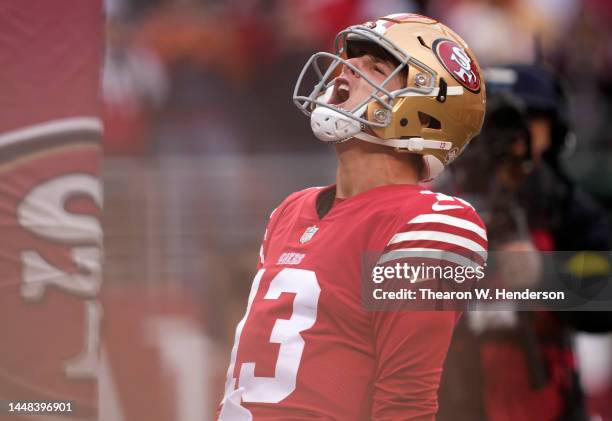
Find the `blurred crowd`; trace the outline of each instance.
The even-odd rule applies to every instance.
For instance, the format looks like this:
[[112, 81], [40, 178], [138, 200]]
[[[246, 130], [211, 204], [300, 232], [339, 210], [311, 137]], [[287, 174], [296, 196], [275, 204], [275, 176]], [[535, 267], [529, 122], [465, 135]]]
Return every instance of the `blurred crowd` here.
[[[107, 0], [107, 39], [103, 80], [106, 169], [106, 219], [107, 278], [126, 278], [131, 270], [119, 270], [125, 237], [112, 238], [118, 231], [135, 230], [156, 253], [145, 262], [148, 269], [166, 265], [165, 271], [137, 275], [178, 279], [203, 294], [209, 336], [225, 346], [231, 342], [231, 329], [242, 312], [266, 215], [283, 196], [302, 187], [333, 182], [333, 160], [326, 148], [314, 140], [307, 121], [294, 107], [290, 98], [298, 73], [312, 52], [332, 49], [334, 35], [346, 26], [398, 11], [418, 13], [438, 18], [454, 29], [469, 43], [483, 68], [502, 70], [484, 74], [492, 89], [485, 130], [438, 187], [464, 197], [479, 206], [490, 232], [491, 244], [501, 248], [526, 244], [536, 250], [610, 250], [611, 237], [609, 215], [612, 204], [612, 31], [612, 3], [605, 0], [224, 0]], [[612, 419], [612, 381], [597, 381], [598, 370], [612, 371], [610, 350], [596, 367], [573, 362], [571, 330], [609, 331], [607, 324], [575, 319], [551, 321], [549, 313], [514, 318], [512, 335], [531, 352], [551, 359], [539, 363], [555, 373], [542, 373], [542, 365], [529, 374], [542, 393], [522, 396], [514, 409], [555, 400], [560, 392], [572, 406], [549, 406], [550, 413], [568, 411], [566, 420], [578, 420], [586, 405], [602, 419]], [[493, 356], [484, 370], [508, 380], [509, 371], [500, 370], [499, 361], [514, 361], [515, 352], [478, 333], [480, 352]], [[577, 384], [576, 364], [582, 364], [591, 374], [591, 400], [586, 404]], [[149, 220], [126, 223], [125, 214], [141, 211], [136, 201], [160, 211]], [[542, 86], [541, 95], [553, 98], [553, 106], [531, 103], [526, 91]], [[455, 347], [473, 347], [475, 333], [466, 326]], [[522, 419], [491, 397], [486, 401], [496, 409], [514, 420]], [[493, 85], [513, 84], [522, 75], [537, 80], [505, 89]], [[446, 397], [461, 409], [469, 405], [458, 396]], [[558, 117], [563, 119], [564, 133], [555, 132]], [[493, 391], [504, 395], [504, 385], [486, 379], [499, 387]], [[523, 386], [520, 379], [510, 378], [508, 384]], [[483, 173], [495, 175], [483, 185]], [[544, 346], [533, 335], [547, 337]], [[452, 420], [458, 413], [449, 406]], [[133, 195], [144, 190], [144, 198]]]

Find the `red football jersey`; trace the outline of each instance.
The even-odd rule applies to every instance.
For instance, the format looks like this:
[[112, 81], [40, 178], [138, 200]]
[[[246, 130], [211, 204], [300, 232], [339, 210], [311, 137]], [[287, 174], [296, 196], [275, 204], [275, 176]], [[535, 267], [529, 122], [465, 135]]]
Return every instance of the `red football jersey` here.
[[322, 189], [313, 188], [292, 194], [272, 213], [260, 253], [261, 261], [250, 292], [246, 314], [238, 325], [219, 419], [224, 421], [289, 419], [294, 420], [433, 420], [437, 409], [437, 390], [442, 367], [458, 313], [453, 311], [367, 311], [362, 304], [362, 266], [364, 257], [374, 252], [384, 260], [395, 252], [399, 259], [403, 251], [463, 250], [469, 253], [483, 253], [487, 246], [485, 227], [474, 210], [467, 202], [445, 195], [432, 193], [417, 185], [388, 185], [369, 190], [334, 205], [322, 219], [316, 212], [317, 198]]

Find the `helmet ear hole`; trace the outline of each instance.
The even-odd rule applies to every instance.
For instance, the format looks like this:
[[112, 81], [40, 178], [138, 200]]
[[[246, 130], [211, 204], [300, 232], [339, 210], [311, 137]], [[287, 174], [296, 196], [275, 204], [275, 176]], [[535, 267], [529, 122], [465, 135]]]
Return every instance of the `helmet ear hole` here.
[[441, 123], [439, 120], [432, 116], [426, 113], [422, 112], [419, 111], [418, 114], [422, 129], [423, 128], [425, 128], [435, 130], [441, 130]]

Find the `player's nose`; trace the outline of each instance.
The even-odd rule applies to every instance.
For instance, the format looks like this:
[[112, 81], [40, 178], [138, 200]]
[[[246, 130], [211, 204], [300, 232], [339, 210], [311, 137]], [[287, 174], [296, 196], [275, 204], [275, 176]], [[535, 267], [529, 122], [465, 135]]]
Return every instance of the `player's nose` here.
[[[356, 68], [361, 71], [363, 71], [364, 62], [364, 58], [365, 57], [362, 56], [358, 57], [354, 57], [346, 60], [347, 63], [349, 63]], [[345, 75], [349, 75], [352, 77], [356, 78], [360, 78], [361, 77], [360, 73], [354, 70], [351, 66], [345, 64], [343, 72]]]

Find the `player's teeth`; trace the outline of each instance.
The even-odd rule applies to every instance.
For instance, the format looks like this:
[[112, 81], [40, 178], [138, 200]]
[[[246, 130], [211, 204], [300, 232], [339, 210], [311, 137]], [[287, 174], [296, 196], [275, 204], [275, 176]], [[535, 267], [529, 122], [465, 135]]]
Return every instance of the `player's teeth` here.
[[338, 90], [344, 90], [348, 91], [349, 89], [349, 88], [348, 84], [344, 83], [340, 85], [339, 84]]

